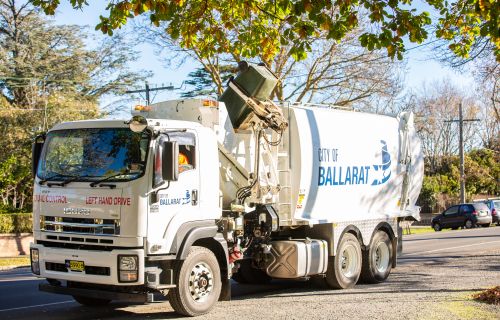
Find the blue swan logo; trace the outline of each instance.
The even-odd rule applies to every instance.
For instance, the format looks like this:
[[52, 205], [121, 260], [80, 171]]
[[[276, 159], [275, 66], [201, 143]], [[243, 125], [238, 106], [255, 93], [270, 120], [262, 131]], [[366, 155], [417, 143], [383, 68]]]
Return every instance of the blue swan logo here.
[[[372, 185], [380, 185], [386, 182], [390, 178], [391, 174], [390, 167], [391, 163], [391, 159], [390, 154], [387, 149], [387, 145], [385, 141], [381, 139], [382, 147], [382, 164], [380, 165], [373, 165], [373, 167], [376, 172], [381, 172], [382, 178], [378, 179], [376, 177], [372, 183]], [[380, 177], [380, 173], [378, 174]]]

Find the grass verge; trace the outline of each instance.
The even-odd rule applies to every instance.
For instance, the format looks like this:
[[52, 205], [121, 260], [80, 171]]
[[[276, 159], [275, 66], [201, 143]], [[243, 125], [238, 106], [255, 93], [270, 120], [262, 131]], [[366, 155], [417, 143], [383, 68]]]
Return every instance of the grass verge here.
[[18, 257], [0, 258], [0, 267], [14, 267], [29, 266], [30, 264], [30, 260], [29, 256], [22, 256]]

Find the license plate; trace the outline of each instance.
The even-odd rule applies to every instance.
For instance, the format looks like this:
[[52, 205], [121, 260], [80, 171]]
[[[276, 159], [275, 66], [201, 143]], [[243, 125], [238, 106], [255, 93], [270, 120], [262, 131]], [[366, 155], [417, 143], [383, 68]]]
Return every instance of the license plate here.
[[85, 270], [85, 266], [83, 261], [70, 260], [66, 260], [66, 267], [69, 268], [70, 271], [82, 272]]

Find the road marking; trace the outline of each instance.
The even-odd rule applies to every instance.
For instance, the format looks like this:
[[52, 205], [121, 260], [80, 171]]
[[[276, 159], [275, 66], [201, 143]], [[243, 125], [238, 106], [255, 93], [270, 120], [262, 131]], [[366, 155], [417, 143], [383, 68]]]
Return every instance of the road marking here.
[[[448, 235], [453, 234], [470, 232], [471, 233], [480, 233], [480, 231], [484, 231], [487, 235], [491, 235], [487, 232], [486, 231], [492, 230], [494, 227], [486, 229], [478, 228], [465, 229], [459, 230], [446, 230], [442, 232], [433, 232], [417, 234], [404, 235], [403, 238], [408, 238], [410, 239], [415, 238], [421, 236], [425, 237], [431, 233], [438, 237], [439, 238], [444, 238]], [[434, 240], [432, 239], [424, 239], [427, 240]], [[494, 235], [496, 234], [491, 234]]]
[[4, 309], [0, 310], [0, 312], [10, 311], [19, 310], [30, 308], [33, 308], [43, 306], [47, 306], [61, 304], [76, 302], [73, 300], [68, 300], [70, 301], [65, 301], [52, 303], [35, 305], [22, 307], [12, 308], [8, 309]]
[[483, 242], [472, 244], [464, 245], [460, 246], [450, 247], [432, 250], [419, 252], [407, 254], [404, 254], [401, 258], [407, 257], [408, 256], [419, 255], [423, 254], [436, 252], [448, 250], [453, 249], [463, 248], [468, 247], [480, 245], [495, 243], [500, 242], [500, 240], [496, 240], [496, 241]]

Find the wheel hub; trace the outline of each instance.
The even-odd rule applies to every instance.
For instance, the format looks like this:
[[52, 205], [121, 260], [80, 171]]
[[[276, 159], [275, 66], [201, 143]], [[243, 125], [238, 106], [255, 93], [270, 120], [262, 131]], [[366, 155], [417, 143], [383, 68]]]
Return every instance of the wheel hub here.
[[373, 258], [375, 267], [379, 273], [385, 273], [389, 265], [389, 254], [390, 256], [388, 245], [384, 242], [379, 242], [375, 250], [374, 249], [374, 254]]
[[352, 245], [348, 245], [343, 251], [339, 261], [341, 269], [342, 272], [345, 277], [352, 277], [356, 271], [356, 270], [358, 263], [358, 259], [356, 254], [356, 250]]
[[213, 290], [213, 275], [212, 271], [208, 265], [204, 262], [200, 262], [194, 266], [190, 274], [189, 281], [189, 288], [191, 296], [194, 301], [201, 302], [205, 301]]

